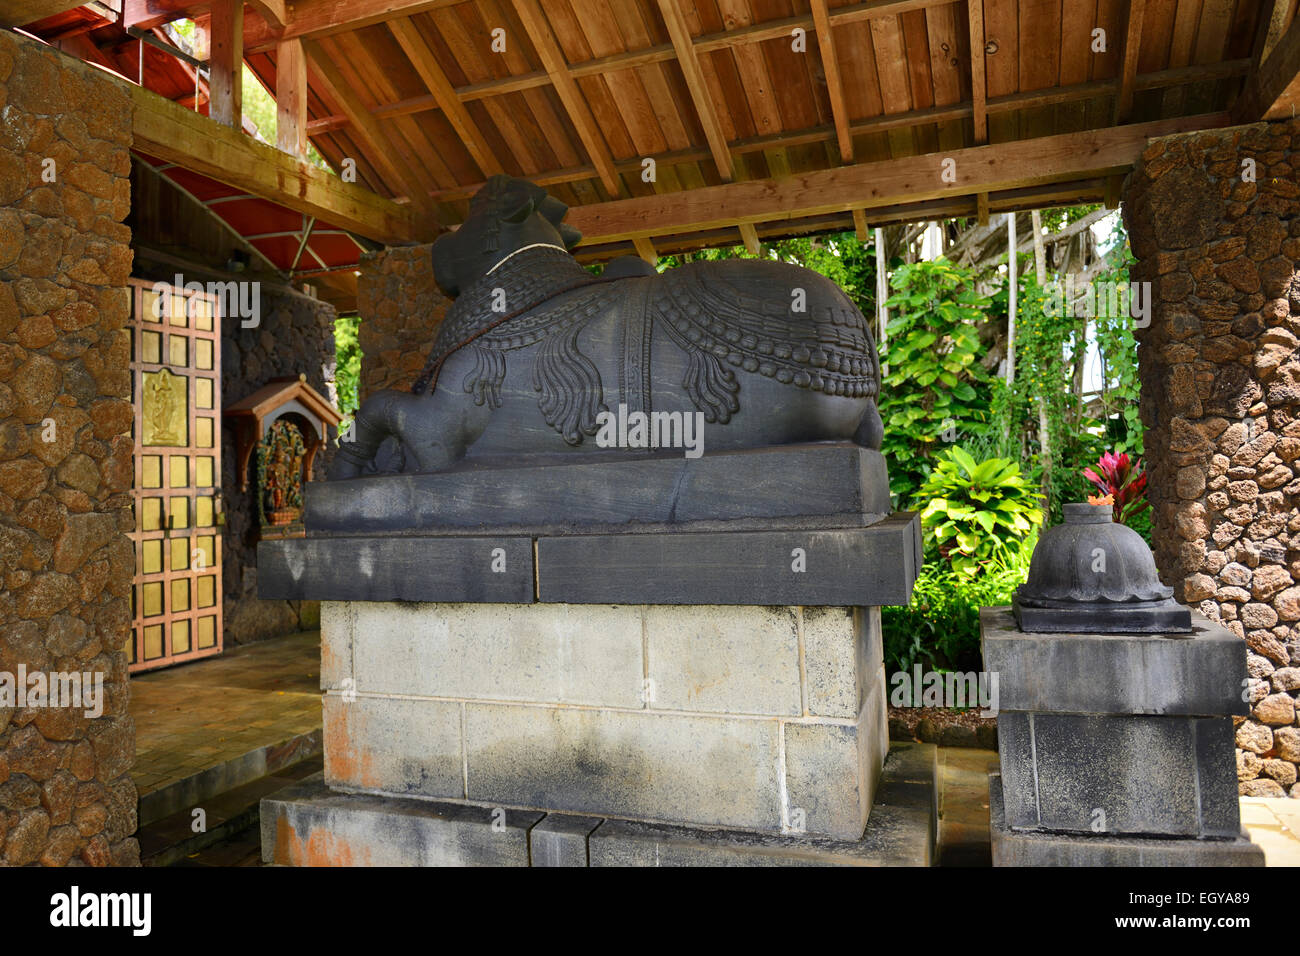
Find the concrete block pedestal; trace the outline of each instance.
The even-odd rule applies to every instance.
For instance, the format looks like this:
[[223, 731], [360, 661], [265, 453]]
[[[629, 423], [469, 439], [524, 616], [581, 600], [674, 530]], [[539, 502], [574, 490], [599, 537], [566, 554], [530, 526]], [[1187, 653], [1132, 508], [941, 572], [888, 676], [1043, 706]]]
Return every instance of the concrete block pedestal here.
[[993, 864], [999, 865], [1263, 865], [1262, 851], [1243, 836], [1238, 807], [1232, 716], [1248, 712], [1241, 695], [1246, 674], [1244, 645], [1234, 634], [1193, 612], [1191, 634], [1098, 634], [1021, 632], [1008, 608], [985, 608], [980, 612], [985, 669], [999, 678], [998, 738], [1001, 772], [989, 776]]
[[890, 762], [879, 608], [817, 606], [326, 603], [322, 607], [325, 772], [323, 778], [263, 801], [263, 858], [281, 864], [687, 865], [692, 864], [931, 863], [935, 820], [934, 748], [909, 745]]

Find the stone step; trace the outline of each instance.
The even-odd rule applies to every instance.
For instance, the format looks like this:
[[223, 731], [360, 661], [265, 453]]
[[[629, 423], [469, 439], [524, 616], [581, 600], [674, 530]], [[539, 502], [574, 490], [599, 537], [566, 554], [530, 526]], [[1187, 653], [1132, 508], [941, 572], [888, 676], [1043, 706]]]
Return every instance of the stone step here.
[[[258, 825], [260, 803], [263, 798], [274, 795], [322, 771], [323, 757], [318, 753], [303, 760], [204, 800], [197, 805], [184, 808], [141, 827], [138, 833], [142, 863], [147, 866], [167, 866], [182, 864], [199, 852], [232, 839]], [[198, 807], [205, 811], [204, 829], [197, 833], [194, 828], [194, 811]]]
[[704, 865], [761, 866], [928, 866], [934, 864], [937, 833], [937, 748], [927, 744], [899, 744], [886, 761], [866, 829], [858, 840], [681, 826], [455, 802], [379, 796], [331, 790], [316, 776], [261, 802], [263, 861], [282, 865], [471, 866], [681, 866]]
[[322, 731], [318, 728], [307, 733], [295, 735], [280, 741], [255, 748], [245, 753], [219, 762], [186, 777], [141, 794], [138, 807], [139, 823], [141, 829], [180, 811], [185, 811], [245, 784], [278, 772], [322, 753]]

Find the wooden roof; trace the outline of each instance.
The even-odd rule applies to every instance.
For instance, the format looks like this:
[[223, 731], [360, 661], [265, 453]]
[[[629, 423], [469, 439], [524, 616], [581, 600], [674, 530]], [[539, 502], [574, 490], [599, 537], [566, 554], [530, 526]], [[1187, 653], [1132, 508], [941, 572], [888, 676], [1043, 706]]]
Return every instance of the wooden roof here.
[[[428, 236], [463, 221], [469, 196], [494, 172], [527, 176], [572, 206], [571, 221], [590, 234], [584, 257], [676, 250], [878, 223], [1115, 198], [1118, 179], [1148, 136], [1275, 115], [1283, 102], [1278, 89], [1255, 90], [1265, 60], [1290, 84], [1300, 40], [1292, 27], [1300, 0], [459, 0], [302, 0], [289, 6], [261, 0], [242, 16], [242, 56], [269, 90], [276, 91], [280, 65], [302, 55], [306, 63], [305, 128], [312, 142], [336, 170], [354, 160], [359, 185], [407, 209]], [[207, 28], [225, 0], [124, 0], [124, 20], [150, 26], [187, 14]], [[942, 179], [944, 159], [955, 159], [958, 179], [975, 165], [988, 174], [964, 188]]]

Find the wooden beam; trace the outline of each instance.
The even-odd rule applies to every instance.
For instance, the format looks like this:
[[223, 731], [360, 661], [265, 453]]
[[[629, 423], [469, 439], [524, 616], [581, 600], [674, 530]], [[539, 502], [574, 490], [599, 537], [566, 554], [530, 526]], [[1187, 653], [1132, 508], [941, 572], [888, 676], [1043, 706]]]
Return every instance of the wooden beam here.
[[577, 132], [608, 194], [615, 198], [624, 192], [607, 146], [585, 100], [574, 79], [568, 72], [565, 60], [544, 13], [536, 0], [513, 0], [513, 5]]
[[0, 28], [21, 27], [58, 14], [63, 13], [81, 6], [84, 0], [73, 2], [69, 0], [6, 0], [0, 12]]
[[457, 96], [451, 83], [413, 21], [409, 19], [400, 19], [389, 22], [388, 26], [435, 100], [485, 177], [504, 172], [503, 168], [475, 123]]
[[[782, 180], [754, 180], [582, 206], [571, 209], [568, 219], [592, 244], [739, 224], [781, 220], [958, 196], [972, 197], [988, 192], [1121, 173], [1131, 167], [1151, 137], [1222, 127], [1230, 122], [1225, 114], [1213, 114], [968, 148], [941, 155], [937, 153], [802, 173]], [[957, 183], [944, 182], [941, 162], [952, 157], [961, 173]]]
[[869, 227], [865, 212], [863, 209], [854, 209], [852, 213], [855, 235], [859, 242], [866, 243], [869, 237]]
[[988, 138], [988, 128], [986, 108], [987, 90], [985, 63], [985, 35], [983, 17], [983, 0], [967, 0], [971, 67], [972, 109], [974, 128], [974, 140], [977, 145], [986, 143]]
[[301, 40], [291, 39], [280, 43], [277, 48], [276, 69], [277, 145], [279, 149], [296, 156], [306, 156], [308, 143], [307, 128], [307, 89], [306, 56]]
[[209, 116], [218, 122], [237, 129], [242, 127], [243, 31], [243, 0], [217, 0], [212, 10], [210, 49], [210, 99]]
[[212, 0], [123, 0], [120, 24], [123, 28], [134, 27], [143, 30], [149, 30], [175, 20], [197, 15], [208, 10]]
[[1105, 178], [1105, 191], [1104, 204], [1106, 209], [1118, 209], [1120, 204], [1120, 197], [1122, 189], [1122, 185], [1124, 177], [1121, 175], [1112, 175]]
[[853, 162], [854, 150], [849, 117], [829, 13], [827, 0], [811, 0], [811, 9], [817, 36], [817, 40], [835, 127], [841, 162], [845, 164]]
[[710, 148], [719, 175], [724, 182], [734, 180], [734, 168], [723, 130], [714, 105], [715, 99], [707, 87], [685, 19], [676, 0], [658, 0], [658, 4], [684, 76], [690, 94]]
[[760, 242], [754, 223], [740, 223], [739, 228], [743, 243], [748, 253], [755, 256], [760, 255]]
[[978, 226], [987, 226], [989, 221], [989, 196], [987, 192], [979, 192], [976, 197], [976, 215]]
[[1120, 73], [1120, 80], [1113, 113], [1113, 123], [1117, 125], [1128, 120], [1132, 111], [1135, 77], [1136, 79], [1145, 0], [1129, 0]]
[[431, 223], [418, 223], [411, 208], [394, 202], [260, 142], [236, 130], [221, 125], [141, 87], [126, 83], [133, 101], [133, 147], [148, 156], [167, 161], [330, 224], [385, 243], [423, 241], [437, 234]]
[[1232, 107], [1232, 116], [1236, 123], [1250, 123], [1265, 119], [1291, 118], [1300, 104], [1300, 15], [1296, 15], [1286, 31], [1256, 69], [1250, 73], [1240, 95]]
[[248, 4], [254, 7], [261, 17], [270, 28], [278, 32], [285, 28], [288, 18], [286, 7], [286, 0], [247, 0]]
[[303, 37], [317, 37], [340, 32], [357, 30], [363, 27], [390, 20], [407, 17], [456, 4], [462, 0], [301, 0], [290, 4], [290, 13], [284, 34], [286, 38]]
[[323, 48], [314, 40], [302, 40], [304, 51], [320, 83], [317, 89], [325, 94], [348, 118], [353, 128], [369, 151], [365, 158], [405, 191], [412, 205], [422, 214], [433, 220], [433, 203], [420, 186], [419, 180], [388, 142], [387, 135]]

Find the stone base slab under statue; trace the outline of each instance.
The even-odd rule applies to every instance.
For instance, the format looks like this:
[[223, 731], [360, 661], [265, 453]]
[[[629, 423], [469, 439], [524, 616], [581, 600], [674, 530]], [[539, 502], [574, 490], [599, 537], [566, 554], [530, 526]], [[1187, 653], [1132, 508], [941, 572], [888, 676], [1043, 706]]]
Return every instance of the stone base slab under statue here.
[[936, 827], [935, 750], [914, 743], [889, 749], [879, 609], [819, 606], [710, 606], [326, 602], [322, 610], [325, 775], [267, 799], [262, 804], [263, 856], [269, 862], [294, 865], [690, 865], [931, 865]]

